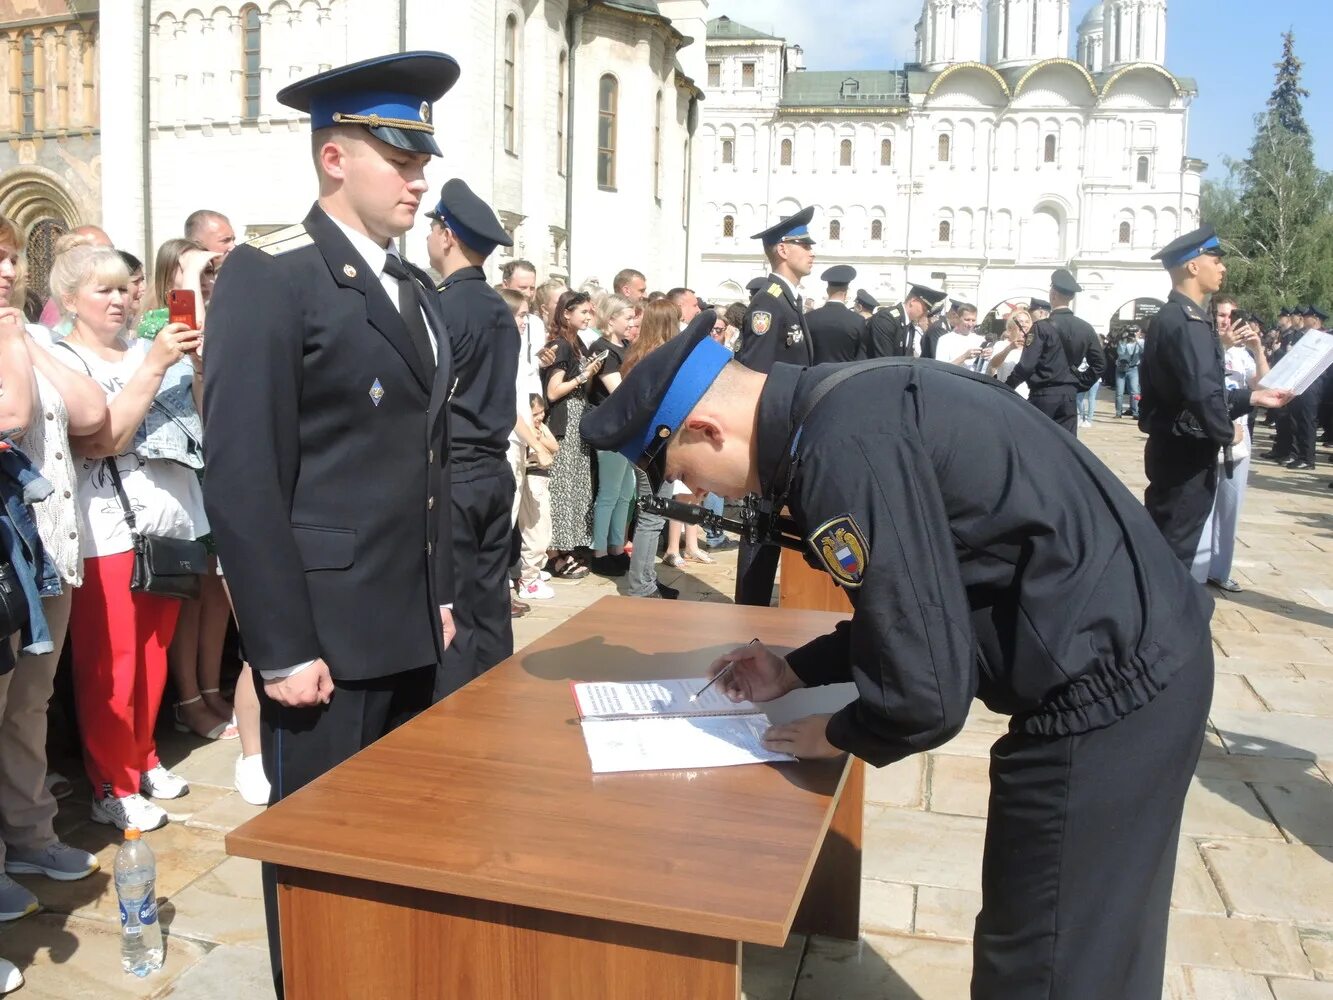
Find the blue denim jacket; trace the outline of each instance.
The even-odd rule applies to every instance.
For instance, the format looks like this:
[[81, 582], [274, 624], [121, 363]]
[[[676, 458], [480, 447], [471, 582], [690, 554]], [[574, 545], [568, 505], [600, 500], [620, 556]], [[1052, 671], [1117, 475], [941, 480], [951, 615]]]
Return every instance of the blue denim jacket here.
[[40, 598], [58, 595], [62, 589], [60, 577], [43, 546], [29, 504], [46, 500], [54, 488], [35, 469], [26, 455], [11, 445], [0, 449], [0, 495], [4, 508], [0, 521], [0, 549], [13, 566], [28, 603], [29, 621], [21, 630], [21, 648], [24, 653], [37, 655], [51, 652], [54, 648]]
[[166, 459], [199, 471], [204, 467], [202, 423], [194, 402], [192, 388], [194, 373], [190, 362], [182, 359], [168, 370], [150, 407], [134, 438], [133, 449], [143, 460]]

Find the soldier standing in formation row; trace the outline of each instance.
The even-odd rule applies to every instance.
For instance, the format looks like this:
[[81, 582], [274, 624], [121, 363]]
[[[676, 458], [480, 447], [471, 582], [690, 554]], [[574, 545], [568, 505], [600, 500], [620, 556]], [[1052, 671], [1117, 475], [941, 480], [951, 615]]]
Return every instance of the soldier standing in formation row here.
[[857, 270], [847, 265], [837, 265], [824, 271], [820, 278], [827, 283], [827, 300], [824, 305], [810, 312], [806, 317], [812, 340], [814, 364], [861, 360], [867, 356], [867, 333], [865, 321], [849, 309], [847, 303], [850, 283], [855, 280]]

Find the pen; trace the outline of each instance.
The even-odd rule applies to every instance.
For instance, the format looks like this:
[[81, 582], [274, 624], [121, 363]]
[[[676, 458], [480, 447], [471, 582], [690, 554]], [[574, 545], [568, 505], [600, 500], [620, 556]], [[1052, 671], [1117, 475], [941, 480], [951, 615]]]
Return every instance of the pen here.
[[[729, 663], [712, 678], [697, 692], [691, 695], [689, 701], [692, 703], [696, 701], [715, 683], [730, 671], [734, 666], [737, 661], [734, 660]], [[746, 644], [746, 648], [755, 645], [760, 641], [756, 637]]]

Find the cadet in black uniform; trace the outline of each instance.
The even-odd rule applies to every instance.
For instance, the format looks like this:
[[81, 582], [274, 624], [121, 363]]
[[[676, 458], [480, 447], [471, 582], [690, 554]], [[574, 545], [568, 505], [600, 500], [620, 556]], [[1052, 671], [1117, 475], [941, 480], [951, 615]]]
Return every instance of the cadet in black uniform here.
[[1034, 323], [1050, 316], [1052, 309], [1051, 303], [1047, 300], [1036, 298], [1031, 298], [1028, 309]]
[[509, 307], [487, 281], [482, 265], [497, 246], [512, 246], [512, 241], [489, 206], [457, 178], [444, 184], [438, 204], [427, 216], [432, 220], [428, 244], [432, 265], [443, 277], [438, 298], [450, 334], [456, 383], [451, 399], [451, 446], [450, 465], [455, 592], [454, 618], [457, 631], [436, 681], [435, 698], [443, 698], [512, 654], [513, 641], [508, 572], [511, 550], [511, 516], [515, 487], [507, 456], [508, 440], [516, 421], [516, 381], [520, 348], [520, 337]]
[[1006, 383], [1012, 388], [1026, 382], [1030, 389], [1029, 403], [1077, 437], [1076, 394], [1088, 389], [1102, 377], [1106, 362], [1100, 339], [1091, 325], [1075, 316], [1070, 308], [1073, 298], [1081, 289], [1071, 273], [1062, 267], [1052, 273], [1050, 295], [1054, 307], [1049, 317], [1034, 323], [1027, 345]]
[[[767, 371], [777, 362], [806, 366], [814, 364], [812, 340], [796, 287], [812, 270], [815, 257], [814, 244], [807, 227], [813, 216], [813, 208], [804, 208], [751, 238], [761, 240], [772, 272], [764, 285], [752, 297], [741, 332], [741, 341], [736, 357], [754, 370]], [[769, 606], [778, 564], [778, 553], [770, 547], [752, 545], [742, 539], [738, 553], [737, 578], [734, 597], [737, 604]]]
[[807, 559], [842, 585], [856, 610], [837, 630], [782, 658], [758, 645], [725, 655], [711, 669], [736, 664], [722, 684], [728, 695], [766, 701], [801, 686], [854, 680], [860, 698], [832, 716], [813, 716], [768, 730], [765, 744], [805, 759], [849, 751], [877, 767], [943, 745], [962, 728], [974, 697], [1013, 720], [993, 748], [981, 909], [974, 939], [973, 997], [988, 1000], [1147, 1000], [1161, 995], [1168, 912], [1183, 802], [1198, 756], [1212, 693], [1211, 600], [1176, 560], [1136, 499], [1088, 450], [995, 380], [944, 363], [890, 359], [806, 370], [779, 364], [768, 375], [747, 371], [697, 336], [679, 338], [646, 358], [581, 430], [591, 447], [618, 449], [656, 479], [677, 475], [692, 489], [732, 497], [758, 492], [792, 512], [790, 530], [805, 540]]
[[[1292, 421], [1289, 406], [1272, 414], [1275, 436], [1274, 443], [1271, 450], [1260, 455], [1261, 458], [1272, 460], [1282, 464], [1292, 460]], [[1282, 310], [1288, 322], [1284, 325], [1280, 325], [1281, 332], [1278, 348], [1270, 359], [1270, 365], [1276, 365], [1299, 339], [1304, 334], [1304, 318], [1306, 314], [1306, 308], [1300, 305]]]
[[[1318, 422], [1319, 412], [1326, 375], [1317, 380], [1300, 395], [1293, 398], [1286, 409], [1290, 425], [1292, 456], [1285, 464], [1286, 468], [1294, 470], [1311, 470], [1315, 468], [1317, 454]], [[1293, 343], [1310, 330], [1324, 330], [1328, 315], [1312, 304], [1306, 308], [1304, 329], [1298, 332]]]
[[848, 308], [847, 301], [850, 283], [855, 280], [856, 272], [852, 266], [837, 265], [824, 271], [819, 278], [827, 283], [827, 303], [807, 314], [806, 319], [812, 340], [814, 364], [860, 360], [865, 358], [867, 333], [865, 322]]
[[[413, 52], [368, 60], [310, 77], [278, 92], [279, 103], [310, 115], [321, 196], [304, 221], [234, 250], [220, 274], [209, 312], [204, 414], [209, 442], [204, 497], [233, 600], [245, 651], [259, 678], [264, 765], [276, 803], [430, 705], [436, 670], [453, 634], [448, 399], [453, 380], [448, 334], [429, 277], [400, 259], [393, 241], [413, 226], [416, 202], [428, 191], [423, 168], [440, 151], [433, 137], [430, 106], [455, 83], [458, 63], [441, 53]], [[263, 882], [275, 987], [283, 996], [275, 884], [267, 864]]]
[[853, 305], [853, 310], [857, 316], [861, 318], [863, 322], [867, 324], [866, 349], [869, 350], [868, 329], [869, 321], [879, 307], [879, 301], [863, 289], [857, 289]]
[[1145, 449], [1145, 470], [1148, 481], [1144, 504], [1173, 551], [1187, 568], [1192, 564], [1202, 530], [1213, 507], [1217, 484], [1219, 449], [1230, 449], [1238, 431], [1232, 422], [1255, 406], [1282, 407], [1291, 395], [1270, 390], [1227, 390], [1225, 383], [1223, 353], [1209, 313], [1203, 307], [1204, 299], [1220, 290], [1226, 273], [1220, 244], [1211, 226], [1205, 226], [1170, 243], [1154, 256], [1170, 272], [1173, 288], [1166, 303], [1147, 325], [1141, 367], [1140, 429], [1149, 434]]
[[764, 288], [769, 282], [765, 276], [757, 276], [749, 281], [745, 286], [749, 299], [753, 299], [760, 289]]
[[945, 299], [945, 293], [922, 285], [912, 285], [901, 304], [878, 310], [871, 318], [868, 325], [870, 357], [910, 357], [923, 356], [923, 331], [927, 328], [931, 309]]

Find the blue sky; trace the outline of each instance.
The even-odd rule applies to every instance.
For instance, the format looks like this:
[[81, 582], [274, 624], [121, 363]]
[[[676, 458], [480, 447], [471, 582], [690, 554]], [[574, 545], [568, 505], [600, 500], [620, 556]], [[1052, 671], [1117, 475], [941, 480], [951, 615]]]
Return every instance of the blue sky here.
[[[1333, 168], [1333, 61], [1321, 55], [1321, 43], [1333, 34], [1333, 3], [1328, 0], [1168, 0], [1167, 67], [1177, 74], [1195, 78], [1199, 92], [1192, 107], [1190, 153], [1211, 164], [1206, 176], [1220, 180], [1225, 174], [1222, 156], [1244, 157], [1253, 134], [1252, 119], [1263, 108], [1273, 84], [1276, 63], [1281, 55], [1281, 33], [1289, 28], [1295, 30], [1297, 54], [1304, 61], [1303, 82], [1312, 95], [1306, 102], [1306, 117], [1315, 138], [1316, 155], [1323, 169]], [[802, 45], [808, 69], [898, 68], [913, 55], [913, 26], [920, 13], [920, 0], [841, 0], [830, 18], [828, 6], [809, 0], [712, 0], [709, 10]], [[1096, 0], [1072, 0], [1070, 34]]]

